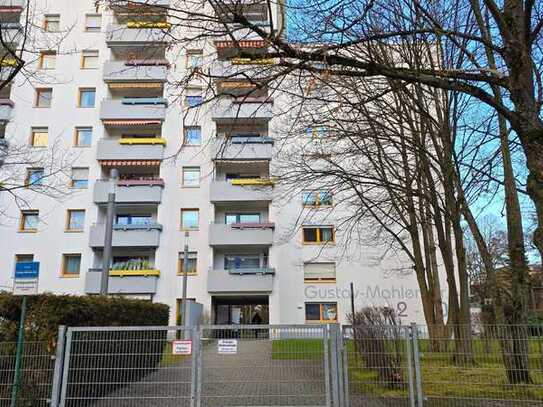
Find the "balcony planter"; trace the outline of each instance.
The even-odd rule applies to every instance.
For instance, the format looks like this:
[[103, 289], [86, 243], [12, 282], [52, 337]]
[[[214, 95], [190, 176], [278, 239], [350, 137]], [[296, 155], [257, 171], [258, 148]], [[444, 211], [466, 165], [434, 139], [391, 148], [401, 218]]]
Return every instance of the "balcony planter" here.
[[171, 27], [171, 23], [165, 22], [144, 22], [132, 21], [127, 23], [126, 27], [130, 29], [170, 29]]
[[109, 274], [110, 276], [119, 277], [131, 277], [135, 276], [142, 277], [159, 277], [160, 275], [160, 270], [152, 269], [147, 269], [143, 270], [110, 270]]
[[166, 139], [162, 138], [123, 138], [119, 140], [119, 144], [126, 145], [154, 145], [158, 144], [162, 145], [166, 145]]
[[231, 182], [232, 185], [251, 186], [272, 186], [275, 184], [275, 180], [270, 178], [271, 179], [259, 178], [255, 178], [253, 179], [232, 179]]

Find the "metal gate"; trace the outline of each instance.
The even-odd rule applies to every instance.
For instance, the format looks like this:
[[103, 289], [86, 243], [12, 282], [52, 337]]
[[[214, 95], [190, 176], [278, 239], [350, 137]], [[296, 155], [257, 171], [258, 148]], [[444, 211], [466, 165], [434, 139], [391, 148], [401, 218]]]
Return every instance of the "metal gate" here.
[[[57, 363], [53, 387], [52, 406], [73, 407], [84, 405], [99, 407], [144, 407], [286, 406], [306, 406], [331, 407], [333, 399], [331, 387], [338, 384], [337, 371], [331, 372], [337, 361], [333, 361], [337, 328], [325, 325], [320, 326], [224, 325], [185, 329], [181, 327], [136, 327], [68, 328], [62, 348], [62, 364]], [[176, 354], [177, 344], [183, 344], [185, 353], [191, 346], [190, 355]]]

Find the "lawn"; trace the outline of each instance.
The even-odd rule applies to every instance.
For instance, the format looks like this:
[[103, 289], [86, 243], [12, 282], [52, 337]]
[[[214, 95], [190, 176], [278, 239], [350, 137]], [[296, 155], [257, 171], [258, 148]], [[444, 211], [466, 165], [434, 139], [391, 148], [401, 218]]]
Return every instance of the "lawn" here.
[[[508, 385], [498, 341], [475, 340], [473, 344], [475, 355], [474, 365], [456, 366], [452, 361], [453, 354], [450, 349], [441, 353], [430, 351], [429, 341], [420, 339], [422, 384], [423, 392], [426, 397], [482, 398], [495, 399], [543, 400], [543, 339], [530, 339], [530, 366], [533, 385]], [[376, 371], [364, 368], [362, 357], [356, 358], [353, 341], [347, 341], [346, 346], [349, 362], [350, 390], [351, 394], [361, 394], [379, 397], [408, 397], [407, 385], [404, 389], [389, 389], [379, 379]], [[272, 341], [272, 357], [276, 360], [285, 360], [322, 359], [324, 351], [323, 341], [318, 339], [287, 339]], [[404, 383], [408, 382], [407, 364], [404, 353], [402, 357], [402, 371]], [[389, 352], [394, 348], [390, 343]], [[401, 349], [405, 349], [404, 342]]]

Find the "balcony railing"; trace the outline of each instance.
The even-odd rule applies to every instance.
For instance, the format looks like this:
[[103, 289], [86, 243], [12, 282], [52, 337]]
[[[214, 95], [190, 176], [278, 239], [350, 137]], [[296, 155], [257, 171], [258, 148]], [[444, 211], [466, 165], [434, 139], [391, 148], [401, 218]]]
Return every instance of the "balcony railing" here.
[[123, 46], [157, 45], [166, 45], [169, 40], [167, 29], [155, 28], [129, 28], [123, 25], [109, 24], [107, 30], [106, 43], [110, 46], [118, 47]]
[[212, 108], [212, 119], [217, 122], [222, 123], [250, 122], [257, 121], [262, 121], [266, 122], [272, 119], [273, 114], [272, 110], [273, 104], [271, 101], [264, 102], [260, 101], [257, 102], [246, 99], [247, 100], [238, 100], [225, 98], [218, 101]]
[[[159, 247], [160, 233], [162, 229], [162, 225], [154, 223], [150, 224], [144, 225], [113, 225], [113, 236], [112, 243], [113, 247]], [[105, 228], [105, 224], [95, 224], [90, 227], [89, 242], [90, 247], [99, 248], [104, 246]]]
[[[157, 204], [161, 203], [162, 193], [164, 182], [163, 180], [138, 180], [134, 181], [124, 180], [117, 181], [116, 192], [116, 202], [128, 204]], [[96, 204], [106, 204], [108, 200], [108, 195], [112, 190], [112, 182], [99, 180], [95, 182], [93, 194], [93, 199]]]
[[136, 144], [132, 144], [128, 145], [122, 144], [117, 140], [102, 139], [98, 141], [97, 150], [97, 160], [162, 160], [164, 153], [164, 147], [162, 143], [146, 145]]
[[273, 223], [247, 224], [220, 224], [214, 223], [210, 225], [209, 234], [209, 244], [212, 246], [219, 246], [258, 245], [271, 246], [273, 243]]
[[227, 138], [221, 137], [216, 139], [213, 145], [213, 158], [218, 160], [222, 159], [233, 160], [253, 160], [257, 159], [262, 160], [271, 160], [273, 148], [273, 139], [266, 137], [237, 137]]
[[246, 202], [255, 201], [268, 202], [272, 201], [273, 190], [271, 186], [267, 185], [246, 186], [234, 185], [229, 181], [212, 181], [210, 185], [210, 200], [212, 203], [227, 202]]
[[142, 60], [138, 64], [134, 61], [108, 61], [104, 64], [103, 79], [106, 82], [129, 82], [134, 81], [157, 82], [165, 82], [167, 79], [167, 75], [168, 67], [163, 60], [156, 60], [154, 64], [149, 61]]
[[100, 120], [147, 120], [151, 121], [155, 120], [164, 121], [166, 113], [166, 106], [157, 99], [157, 103], [127, 103], [129, 102], [133, 102], [133, 100], [121, 99], [123, 100], [114, 99], [116, 100], [106, 100], [102, 102], [100, 112]]
[[[110, 271], [109, 275], [108, 290], [108, 294], [152, 294], [156, 293], [158, 278], [160, 274], [159, 270], [138, 270], [137, 273], [132, 270], [126, 270], [122, 271], [118, 270], [116, 271]], [[100, 294], [100, 289], [101, 275], [102, 269], [89, 269], [85, 279], [85, 293], [90, 294]], [[124, 272], [123, 276], [120, 272]]]
[[235, 292], [239, 293], [272, 292], [275, 270], [270, 268], [264, 269], [246, 269], [240, 273], [236, 272], [241, 270], [236, 270], [212, 269], [208, 271], [208, 280], [207, 285], [209, 293], [231, 293]]
[[0, 99], [0, 122], [6, 122], [10, 120], [11, 119], [12, 111], [14, 106], [14, 102], [9, 99]]

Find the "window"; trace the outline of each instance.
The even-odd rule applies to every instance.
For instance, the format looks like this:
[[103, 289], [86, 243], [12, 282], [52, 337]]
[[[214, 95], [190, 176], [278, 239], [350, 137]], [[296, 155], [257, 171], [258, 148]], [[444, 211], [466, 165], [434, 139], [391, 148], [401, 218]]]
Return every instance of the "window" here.
[[32, 128], [31, 133], [31, 145], [34, 147], [47, 147], [48, 143], [48, 128]]
[[74, 168], [76, 167], [72, 168], [71, 187], [73, 188], [77, 188], [84, 189], [88, 187], [88, 181], [89, 169], [87, 168]]
[[197, 230], [199, 227], [199, 209], [181, 209], [181, 230]]
[[35, 107], [46, 108], [50, 108], [51, 106], [53, 90], [50, 88], [43, 88], [39, 89], [36, 89]]
[[152, 224], [152, 216], [147, 214], [141, 215], [129, 215], [122, 214], [124, 215], [117, 215], [116, 220], [116, 225], [148, 225]]
[[16, 264], [21, 263], [30, 263], [34, 262], [34, 255], [32, 254], [16, 254], [15, 257], [15, 262]]
[[198, 187], [200, 183], [200, 168], [198, 167], [183, 167], [182, 172], [182, 185], [185, 187]]
[[260, 223], [260, 214], [258, 213], [227, 213], [225, 216], [225, 224], [244, 223]]
[[88, 50], [82, 52], [81, 63], [81, 68], [84, 69], [98, 69], [99, 67], [99, 51], [95, 50]]
[[67, 218], [66, 231], [83, 231], [84, 227], [85, 219], [85, 210], [67, 210]]
[[202, 50], [192, 50], [194, 51], [189, 51], [187, 55], [187, 67], [193, 69], [193, 70], [197, 70], [202, 67], [203, 63], [203, 54]]
[[75, 130], [75, 138], [74, 145], [78, 147], [87, 147], [91, 146], [92, 142], [92, 127], [77, 127]]
[[95, 94], [96, 92], [94, 88], [80, 88], [79, 91], [78, 106], [84, 108], [90, 108], [95, 107]]
[[33, 232], [37, 231], [37, 228], [39, 220], [39, 211], [35, 210], [26, 210], [21, 212], [20, 231], [28, 231]]
[[314, 138], [319, 138], [325, 135], [326, 135], [327, 130], [325, 126], [319, 125], [321, 126], [311, 126], [306, 128], [306, 134]]
[[330, 192], [322, 191], [306, 191], [302, 193], [302, 201], [304, 206], [332, 206], [332, 196]]
[[202, 104], [203, 102], [203, 97], [200, 95], [193, 95], [191, 96], [186, 96], [186, 100], [187, 106], [191, 107], [192, 108], [196, 107]]
[[188, 127], [185, 129], [184, 138], [184, 144], [186, 145], [193, 146], [197, 146], [201, 145], [201, 127], [197, 126], [190, 126], [192, 127]]
[[318, 244], [334, 242], [334, 230], [332, 226], [324, 226], [316, 227], [303, 226], [303, 239], [304, 243], [320, 243]]
[[[188, 261], [187, 274], [189, 274], [193, 275], [197, 274], [197, 253], [195, 252], [189, 252], [188, 255]], [[184, 272], [184, 252], [179, 252], [178, 261], [178, 274], [182, 275]]]
[[[242, 270], [253, 269], [261, 269], [261, 260], [260, 255], [256, 254], [254, 255], [224, 255], [224, 266], [225, 270], [234, 270], [238, 269]], [[266, 268], [266, 265], [262, 266]]]
[[334, 282], [336, 279], [336, 270], [335, 263], [331, 262], [324, 262], [320, 263], [304, 263], [304, 281], [313, 281]]
[[80, 273], [81, 261], [81, 254], [63, 254], [61, 275], [67, 277], [78, 277]]
[[27, 168], [26, 186], [36, 186], [43, 185], [44, 172], [44, 168], [29, 168], [28, 170]]
[[317, 322], [324, 323], [337, 322], [337, 303], [305, 303], [305, 316], [306, 322]]
[[151, 264], [149, 256], [114, 256], [112, 262], [111, 270], [151, 270], [155, 268]]
[[102, 18], [101, 14], [86, 14], [85, 17], [85, 31], [90, 32], [99, 32], [101, 29]]
[[54, 70], [56, 66], [56, 52], [52, 51], [42, 51], [40, 54], [39, 65], [39, 69], [46, 70]]
[[44, 30], [48, 32], [59, 32], [60, 30], [60, 15], [58, 14], [52, 14], [50, 15], [45, 15], [44, 20]]

